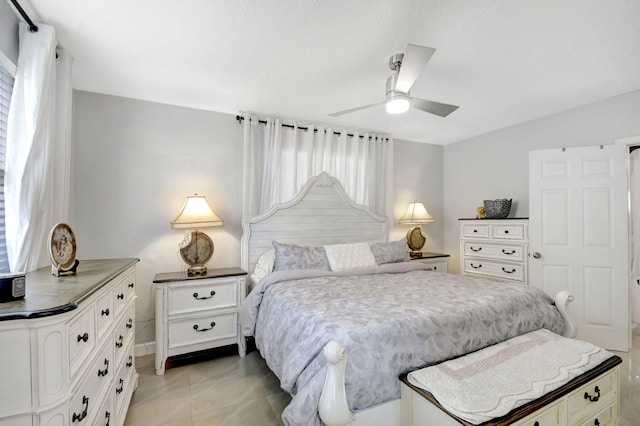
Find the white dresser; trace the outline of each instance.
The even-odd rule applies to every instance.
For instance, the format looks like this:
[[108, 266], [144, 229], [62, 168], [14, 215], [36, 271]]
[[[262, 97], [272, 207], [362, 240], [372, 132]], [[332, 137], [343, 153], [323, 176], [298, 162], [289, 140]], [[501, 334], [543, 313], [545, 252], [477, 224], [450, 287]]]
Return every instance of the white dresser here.
[[460, 219], [460, 269], [463, 274], [514, 282], [527, 283], [528, 241], [528, 218], [515, 218], [513, 219]]
[[156, 349], [155, 366], [157, 375], [163, 375], [167, 358], [171, 356], [186, 354], [218, 347], [237, 344], [240, 357], [246, 354], [246, 342], [239, 329], [238, 313], [239, 307], [246, 294], [246, 272], [239, 268], [208, 269], [207, 275], [189, 276], [183, 272], [163, 273], [157, 274], [154, 279], [156, 299]]
[[135, 265], [139, 259], [81, 260], [76, 275], [52, 276], [50, 266], [26, 274], [26, 299], [0, 304], [0, 367], [2, 382], [0, 389], [0, 425], [24, 426], [95, 425], [123, 425], [131, 397], [137, 386], [138, 378], [134, 363], [135, 309]]

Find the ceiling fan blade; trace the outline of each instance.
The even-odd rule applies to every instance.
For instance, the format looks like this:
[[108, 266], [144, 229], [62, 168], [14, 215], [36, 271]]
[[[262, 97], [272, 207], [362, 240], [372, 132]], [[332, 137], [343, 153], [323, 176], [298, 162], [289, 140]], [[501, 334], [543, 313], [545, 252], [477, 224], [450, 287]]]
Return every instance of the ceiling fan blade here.
[[410, 105], [414, 108], [442, 117], [446, 117], [447, 116], [454, 111], [459, 108], [458, 106], [441, 103], [412, 97], [410, 100]]
[[429, 60], [435, 51], [434, 48], [411, 44], [408, 44], [400, 68], [395, 89], [397, 91], [408, 93], [411, 88]]
[[344, 115], [350, 113], [365, 109], [375, 106], [379, 105], [384, 102], [383, 100], [383, 102], [379, 102], [362, 106], [357, 107], [346, 110], [341, 111], [329, 114], [329, 116], [336, 117]]

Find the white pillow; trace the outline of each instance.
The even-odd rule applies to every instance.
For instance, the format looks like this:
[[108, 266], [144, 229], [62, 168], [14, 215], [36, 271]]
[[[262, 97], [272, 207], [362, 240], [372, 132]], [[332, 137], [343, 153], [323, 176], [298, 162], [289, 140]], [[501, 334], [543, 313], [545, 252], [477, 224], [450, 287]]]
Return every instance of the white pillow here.
[[263, 278], [274, 270], [275, 258], [275, 249], [270, 249], [264, 253], [260, 257], [251, 276], [252, 281], [256, 284]]
[[324, 248], [332, 271], [342, 271], [374, 267], [377, 265], [375, 258], [367, 242], [361, 243], [325, 245]]

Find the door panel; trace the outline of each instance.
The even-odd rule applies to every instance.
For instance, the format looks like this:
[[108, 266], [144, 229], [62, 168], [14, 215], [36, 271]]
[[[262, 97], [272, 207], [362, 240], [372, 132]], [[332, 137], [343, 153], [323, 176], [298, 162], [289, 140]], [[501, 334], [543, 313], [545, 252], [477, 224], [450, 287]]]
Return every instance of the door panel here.
[[542, 254], [539, 258], [529, 257], [530, 284], [543, 289], [552, 296], [560, 290], [569, 290], [574, 296], [574, 301], [570, 306], [578, 327], [578, 337], [608, 349], [628, 351], [630, 341], [628, 289], [628, 242], [627, 151], [624, 145], [601, 146], [535, 151], [530, 152], [530, 223], [530, 251]]

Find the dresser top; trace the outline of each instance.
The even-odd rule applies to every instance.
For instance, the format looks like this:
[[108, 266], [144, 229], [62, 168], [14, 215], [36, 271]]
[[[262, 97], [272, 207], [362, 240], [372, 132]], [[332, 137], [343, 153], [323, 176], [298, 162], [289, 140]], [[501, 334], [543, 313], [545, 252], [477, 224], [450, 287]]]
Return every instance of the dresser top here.
[[526, 217], [508, 217], [506, 218], [460, 218], [457, 220], [476, 220], [483, 221], [502, 220], [527, 220], [530, 218]]
[[26, 293], [24, 299], [8, 302], [0, 303], [0, 321], [18, 319], [30, 319], [55, 315], [76, 309], [77, 305], [99, 290], [103, 286], [118, 275], [139, 261], [135, 258], [122, 258], [120, 259], [80, 260], [76, 275], [64, 275], [57, 277], [52, 275], [50, 266], [27, 273], [25, 278], [26, 286]]

